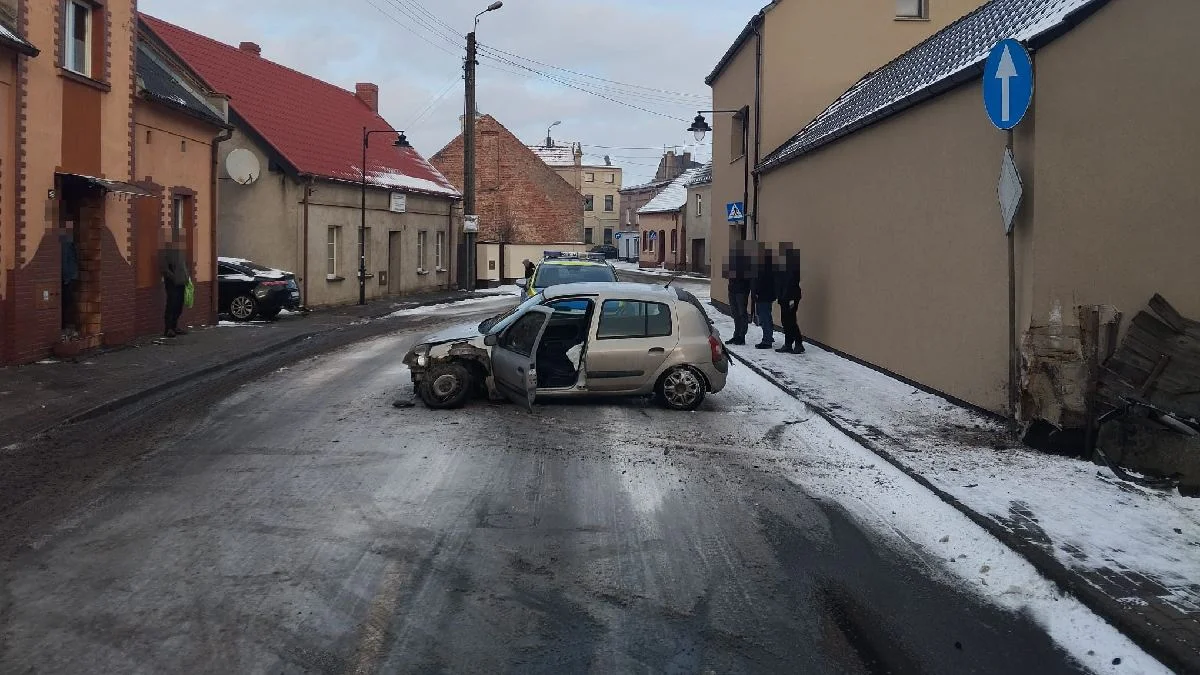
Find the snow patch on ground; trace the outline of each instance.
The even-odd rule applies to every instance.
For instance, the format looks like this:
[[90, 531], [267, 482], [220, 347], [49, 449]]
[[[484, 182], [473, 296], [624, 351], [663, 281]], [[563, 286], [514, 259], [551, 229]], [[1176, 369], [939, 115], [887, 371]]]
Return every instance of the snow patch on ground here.
[[[811, 495], [838, 503], [867, 529], [876, 533], [900, 555], [923, 562], [930, 574], [965, 589], [1007, 610], [1026, 613], [1046, 629], [1051, 638], [1086, 667], [1097, 673], [1166, 673], [1171, 672], [1074, 598], [1062, 594], [1026, 560], [896, 468], [833, 427], [821, 417], [813, 415], [804, 421], [787, 427], [784, 446], [793, 450], [794, 463], [780, 463], [787, 477]], [[775, 388], [758, 388], [764, 408], [803, 408], [802, 404]], [[749, 377], [744, 371], [733, 371], [731, 379]], [[1119, 666], [1112, 664], [1114, 657], [1122, 659]]]
[[[987, 515], [1009, 528], [1036, 528], [1058, 560], [1070, 568], [1089, 571], [1128, 569], [1153, 578], [1172, 592], [1161, 599], [1186, 612], [1200, 612], [1200, 597], [1195, 590], [1200, 574], [1200, 501], [1124, 483], [1105, 469], [1085, 461], [1049, 455], [1005, 440], [1002, 427], [992, 419], [810, 344], [803, 355], [781, 354], [748, 346], [731, 346], [731, 350], [767, 371], [803, 399], [822, 407], [842, 425], [877, 441], [905, 465], [976, 512]], [[709, 313], [724, 336], [733, 333], [733, 320], [710, 306]], [[689, 290], [707, 299], [707, 290], [688, 285]], [[747, 342], [755, 343], [758, 329], [751, 325]]]

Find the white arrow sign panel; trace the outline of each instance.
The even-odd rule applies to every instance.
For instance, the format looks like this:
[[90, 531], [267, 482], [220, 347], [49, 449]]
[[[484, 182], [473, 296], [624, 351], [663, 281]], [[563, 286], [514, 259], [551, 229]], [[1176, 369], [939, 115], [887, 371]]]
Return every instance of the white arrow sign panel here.
[[1002, 91], [1002, 118], [1004, 122], [1008, 122], [1012, 120], [1011, 107], [1011, 80], [1019, 75], [1012, 57], [1010, 49], [1006, 46], [1004, 49], [995, 77], [1001, 81]]

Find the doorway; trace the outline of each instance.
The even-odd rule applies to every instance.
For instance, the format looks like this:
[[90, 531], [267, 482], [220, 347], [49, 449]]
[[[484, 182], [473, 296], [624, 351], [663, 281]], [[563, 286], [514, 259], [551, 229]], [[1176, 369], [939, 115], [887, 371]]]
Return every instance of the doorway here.
[[60, 176], [58, 182], [59, 197], [58, 206], [58, 226], [61, 261], [61, 332], [66, 336], [85, 338], [99, 336], [101, 332], [101, 302], [99, 283], [102, 277], [102, 267], [104, 223], [104, 191], [72, 176]]
[[401, 272], [402, 262], [402, 232], [394, 231], [389, 232], [388, 247], [388, 291], [389, 295], [399, 295], [403, 293]]
[[708, 268], [706, 252], [706, 240], [702, 238], [692, 239], [691, 254], [691, 270], [697, 273], [708, 275]]

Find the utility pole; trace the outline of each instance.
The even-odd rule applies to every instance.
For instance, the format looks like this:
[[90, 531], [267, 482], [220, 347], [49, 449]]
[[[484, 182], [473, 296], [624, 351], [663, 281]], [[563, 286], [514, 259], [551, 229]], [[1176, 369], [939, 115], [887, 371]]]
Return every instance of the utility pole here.
[[[477, 51], [476, 34], [474, 30], [467, 35], [467, 55], [465, 63], [465, 105], [464, 128], [464, 214], [467, 220], [476, 213], [476, 77]], [[464, 288], [473, 291], [477, 274], [475, 269], [476, 249], [476, 232], [466, 231], [464, 239], [465, 250], [460, 260], [460, 269]]]

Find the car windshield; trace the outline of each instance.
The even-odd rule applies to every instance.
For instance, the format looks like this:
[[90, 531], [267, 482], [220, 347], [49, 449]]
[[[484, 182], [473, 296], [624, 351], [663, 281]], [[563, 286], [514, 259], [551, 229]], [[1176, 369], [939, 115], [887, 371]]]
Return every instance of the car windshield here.
[[606, 265], [562, 265], [544, 264], [539, 268], [533, 285], [538, 288], [544, 288], [560, 284], [596, 282], [613, 282], [617, 280], [612, 269]]
[[501, 332], [511, 324], [519, 314], [529, 307], [541, 303], [544, 299], [543, 294], [537, 294], [502, 314], [488, 319], [482, 322], [479, 326], [480, 333], [488, 334]]

